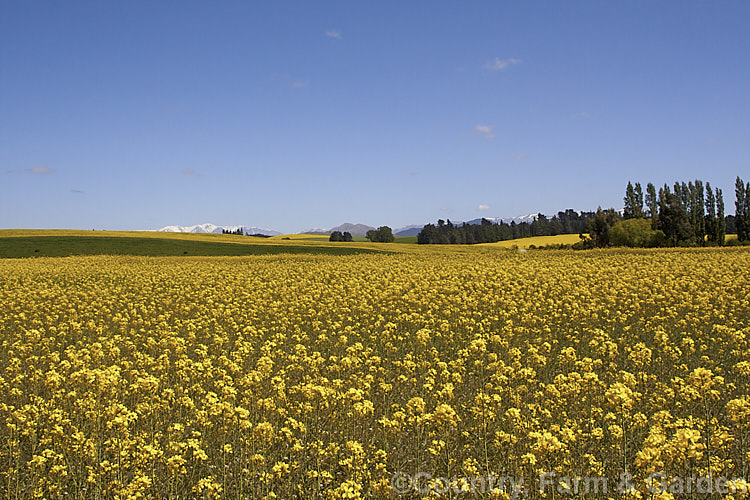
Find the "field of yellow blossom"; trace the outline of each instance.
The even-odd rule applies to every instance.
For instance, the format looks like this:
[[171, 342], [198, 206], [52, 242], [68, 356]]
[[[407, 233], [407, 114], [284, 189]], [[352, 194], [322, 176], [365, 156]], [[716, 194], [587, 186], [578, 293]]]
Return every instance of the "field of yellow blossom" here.
[[[672, 498], [673, 494], [650, 495], [643, 481], [655, 471], [678, 477], [747, 478], [750, 473], [750, 254], [744, 249], [561, 251], [520, 253], [494, 248], [417, 248], [399, 253], [348, 255], [265, 255], [234, 257], [156, 257], [100, 256], [0, 260], [0, 496], [6, 498], [398, 498], [390, 480], [397, 472], [451, 478], [507, 475], [532, 480], [549, 471], [572, 477], [632, 475], [635, 486], [628, 498]], [[450, 489], [404, 490], [402, 497], [456, 497], [463, 484]], [[529, 498], [561, 496], [557, 490], [528, 489]], [[475, 496], [509, 498], [509, 491], [498, 488]], [[742, 490], [741, 478], [731, 485]]]

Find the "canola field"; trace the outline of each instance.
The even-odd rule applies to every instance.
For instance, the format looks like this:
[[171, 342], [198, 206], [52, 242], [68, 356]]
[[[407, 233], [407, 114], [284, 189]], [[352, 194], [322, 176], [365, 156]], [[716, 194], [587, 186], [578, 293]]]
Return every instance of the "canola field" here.
[[[723, 485], [736, 493], [713, 493], [713, 497], [743, 498], [750, 465], [750, 254], [744, 249], [516, 252], [490, 248], [450, 249], [431, 247], [391, 254], [212, 257], [157, 257], [99, 256], [0, 260], [0, 497], [9, 498], [511, 498], [518, 494], [506, 485], [468, 484], [464, 478], [525, 477], [527, 498], [595, 497], [622, 498], [699, 498], [675, 489], [652, 494], [645, 481], [656, 471], [675, 478], [702, 477], [730, 478]], [[564, 481], [540, 491], [537, 478], [554, 471], [561, 477], [632, 477], [632, 487], [623, 493], [583, 494]]]

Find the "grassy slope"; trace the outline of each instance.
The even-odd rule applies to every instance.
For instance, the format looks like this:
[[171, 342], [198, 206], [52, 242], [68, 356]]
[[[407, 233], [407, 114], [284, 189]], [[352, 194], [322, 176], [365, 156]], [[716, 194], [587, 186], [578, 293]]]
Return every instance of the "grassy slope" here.
[[395, 236], [395, 238], [394, 242], [397, 243], [412, 244], [416, 244], [417, 242], [417, 236]]
[[[541, 246], [552, 244], [574, 244], [580, 241], [580, 238], [578, 234], [562, 234], [564, 235], [548, 236], [530, 237], [485, 244], [481, 244], [478, 246], [491, 246], [508, 248], [515, 245], [519, 248], [528, 248], [530, 245]], [[731, 236], [731, 234], [726, 236], [725, 242], [737, 238], [736, 234]]]
[[[322, 242], [328, 242], [330, 236], [324, 235], [296, 234], [286, 234], [284, 235], [271, 237], [269, 240], [315, 241]], [[416, 244], [417, 241], [416, 236], [396, 236], [394, 241], [395, 243], [412, 244]], [[353, 236], [353, 242], [358, 243], [369, 243], [369, 240], [363, 236]]]
[[[330, 236], [324, 235], [296, 234], [286, 234], [284, 235], [271, 237], [270, 240], [281, 240], [304, 241], [309, 241], [328, 242]], [[416, 236], [396, 236], [394, 241], [395, 243], [416, 244], [417, 241]], [[363, 236], [354, 236], [352, 241], [362, 243], [369, 243], [369, 240]]]
[[386, 250], [385, 248], [359, 244], [334, 244], [306, 241], [271, 241], [265, 238], [244, 237], [235, 235], [176, 233], [47, 230], [0, 230], [0, 258], [107, 254], [108, 255], [136, 255], [159, 256], [189, 255], [193, 256], [291, 254], [320, 254], [343, 255]]
[[[0, 258], [107, 254], [112, 255], [181, 256], [224, 256], [286, 254], [320, 254], [343, 255], [367, 252], [384, 252], [409, 253], [427, 251], [461, 253], [475, 249], [509, 248], [515, 245], [519, 248], [527, 248], [531, 245], [564, 244], [576, 243], [579, 239], [578, 234], [526, 238], [476, 245], [416, 245], [416, 237], [397, 237], [394, 243], [386, 244], [357, 241], [349, 243], [330, 243], [327, 236], [303, 235], [286, 235], [269, 238], [259, 238], [234, 235], [195, 233], [166, 233], [146, 231], [27, 230], [0, 230]], [[728, 240], [737, 236], [727, 235]]]
[[514, 245], [518, 246], [518, 248], [528, 248], [530, 245], [541, 246], [552, 244], [574, 244], [581, 240], [578, 234], [563, 234], [565, 235], [547, 236], [541, 236], [509, 240], [493, 243], [480, 244], [479, 246], [499, 247], [508, 248]]
[[330, 236], [324, 235], [298, 234], [283, 234], [285, 235], [275, 236], [267, 239], [272, 241], [279, 240], [289, 240], [300, 241], [298, 240], [307, 241], [320, 241], [327, 242]]

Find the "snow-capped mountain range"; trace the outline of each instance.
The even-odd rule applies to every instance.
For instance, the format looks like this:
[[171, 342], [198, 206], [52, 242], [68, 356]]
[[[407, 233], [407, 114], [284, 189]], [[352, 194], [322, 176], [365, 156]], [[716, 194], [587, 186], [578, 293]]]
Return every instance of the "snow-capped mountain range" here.
[[[506, 222], [505, 223], [509, 224], [514, 221], [517, 225], [523, 222], [532, 223], [536, 217], [537, 219], [539, 215], [537, 212], [532, 214], [522, 215], [514, 217], [482, 217], [494, 223]], [[478, 218], [466, 222], [466, 224], [480, 224], [482, 219], [483, 218]]]
[[176, 225], [163, 227], [157, 231], [164, 232], [179, 232], [202, 233], [221, 233], [225, 230], [232, 231], [236, 231], [242, 228], [245, 234], [261, 234], [271, 236], [281, 235], [282, 233], [275, 230], [260, 228], [252, 226], [234, 225], [217, 225], [210, 223], [188, 226], [180, 226]]
[[363, 224], [345, 223], [329, 229], [314, 228], [304, 232], [303, 234], [330, 234], [335, 231], [348, 232], [353, 236], [366, 236], [367, 231], [376, 229], [374, 227]]
[[[161, 232], [217, 233], [221, 233], [225, 230], [230, 231], [236, 231], [241, 228], [245, 234], [261, 234], [269, 236], [275, 236], [284, 234], [276, 230], [242, 225], [218, 225], [209, 223], [186, 226], [172, 225], [163, 227], [157, 230]], [[375, 228], [362, 224], [356, 224], [346, 223], [330, 229], [312, 229], [304, 232], [310, 234], [329, 234], [333, 231], [349, 231], [354, 236], [364, 236], [367, 231]], [[518, 224], [524, 222], [531, 223], [539, 214], [535, 213], [513, 217], [483, 217], [494, 223], [504, 222], [509, 224], [514, 221]], [[396, 229], [392, 232], [398, 236], [414, 236], [420, 232], [425, 224], [413, 224]], [[454, 224], [481, 224], [482, 217], [464, 222], [454, 222]]]
[[[512, 217], [483, 217], [486, 219], [496, 224], [502, 222], [509, 224], [512, 222], [519, 224], [523, 222], [531, 223], [534, 219], [538, 217], [538, 213], [534, 213], [532, 214], [523, 215]], [[425, 225], [414, 224], [393, 230], [394, 235], [399, 236], [413, 236], [418, 235]], [[478, 218], [462, 222], [451, 221], [456, 225], [468, 224], [473, 225], [481, 224], [482, 218]]]

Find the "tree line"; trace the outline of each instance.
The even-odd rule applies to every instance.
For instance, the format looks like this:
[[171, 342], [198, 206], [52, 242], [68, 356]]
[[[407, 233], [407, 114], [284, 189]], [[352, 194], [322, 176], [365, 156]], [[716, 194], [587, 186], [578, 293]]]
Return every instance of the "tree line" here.
[[674, 246], [702, 246], [725, 245], [725, 235], [737, 233], [737, 240], [729, 240], [729, 244], [736, 244], [750, 241], [750, 182], [746, 183], [738, 176], [735, 183], [735, 215], [726, 215], [722, 190], [698, 179], [687, 182], [675, 182], [672, 187], [666, 184], [658, 189], [649, 181], [644, 192], [641, 183], [628, 182], [624, 198], [624, 209], [620, 212], [612, 208], [604, 210], [599, 207], [596, 212], [579, 212], [569, 209], [548, 219], [541, 213], [530, 223], [495, 223], [483, 218], [480, 224], [453, 225], [450, 220], [425, 225], [416, 238], [419, 244], [463, 244], [488, 243], [526, 237], [578, 233], [582, 240], [573, 248], [586, 248], [616, 246], [645, 247]]
[[[381, 242], [388, 243], [393, 242], [395, 238], [390, 227], [386, 226], [380, 226], [379, 228], [367, 231], [366, 238], [372, 242]], [[353, 237], [351, 233], [347, 231], [342, 233], [341, 231], [333, 231], [329, 237], [329, 241], [334, 242], [349, 242], [353, 241]]]
[[426, 224], [417, 236], [417, 242], [421, 244], [464, 244], [489, 243], [533, 236], [552, 236], [562, 234], [573, 234], [587, 232], [587, 222], [594, 217], [595, 212], [578, 212], [572, 209], [568, 209], [557, 213], [549, 220], [545, 215], [540, 213], [530, 223], [525, 221], [520, 223], [513, 222], [507, 223], [503, 221], [495, 223], [487, 219], [483, 218], [479, 224], [466, 224], [455, 225], [449, 220], [438, 220], [437, 225], [431, 224]]
[[239, 227], [237, 230], [222, 229], [222, 234], [242, 235], [247, 236], [257, 237], [264, 238], [270, 238], [270, 235], [259, 233], [253, 233], [253, 234], [246, 232], [244, 227]]
[[640, 183], [627, 182], [624, 199], [624, 209], [621, 215], [611, 209], [605, 210], [599, 209], [589, 224], [589, 236], [581, 243], [583, 247], [625, 246], [634, 247], [683, 246], [723, 246], [726, 242], [726, 234], [738, 233], [738, 240], [730, 240], [730, 245], [750, 241], [750, 183], [746, 183], [738, 176], [735, 183], [735, 215], [726, 215], [722, 189], [712, 187], [709, 182], [698, 180], [687, 182], [675, 182], [671, 188], [666, 184], [658, 189], [651, 183], [647, 184], [645, 194]]
[[333, 231], [329, 237], [329, 241], [334, 242], [352, 242], [353, 240], [352, 234], [350, 232], [346, 231], [342, 233], [341, 231]]

